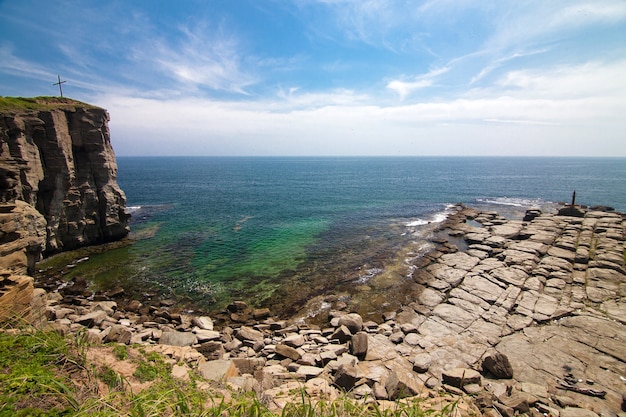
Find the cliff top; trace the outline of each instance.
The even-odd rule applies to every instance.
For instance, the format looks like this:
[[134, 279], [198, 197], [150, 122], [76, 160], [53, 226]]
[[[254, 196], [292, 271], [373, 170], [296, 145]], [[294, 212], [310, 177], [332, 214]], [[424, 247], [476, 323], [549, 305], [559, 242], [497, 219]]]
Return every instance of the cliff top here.
[[53, 97], [47, 97], [41, 96], [39, 97], [26, 98], [20, 97], [0, 97], [0, 112], [15, 112], [32, 110], [37, 111], [41, 110], [62, 109], [73, 109], [76, 107], [97, 108], [99, 107], [69, 98]]

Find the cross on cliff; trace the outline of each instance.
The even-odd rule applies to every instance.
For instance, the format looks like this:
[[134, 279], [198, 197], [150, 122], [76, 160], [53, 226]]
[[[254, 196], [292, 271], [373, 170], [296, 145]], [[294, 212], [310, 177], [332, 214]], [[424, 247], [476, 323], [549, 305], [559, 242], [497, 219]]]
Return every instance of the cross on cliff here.
[[58, 81], [57, 83], [53, 83], [53, 85], [58, 85], [60, 90], [60, 97], [63, 98], [62, 85], [62, 84], [67, 82], [65, 80], [63, 81], [60, 80], [60, 75], [58, 75]]

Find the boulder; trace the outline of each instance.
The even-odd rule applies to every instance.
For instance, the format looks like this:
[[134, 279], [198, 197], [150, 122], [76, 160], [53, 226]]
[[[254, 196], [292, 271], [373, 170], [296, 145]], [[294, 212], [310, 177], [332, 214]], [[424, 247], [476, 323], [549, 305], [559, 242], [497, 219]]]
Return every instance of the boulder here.
[[336, 386], [345, 390], [345, 391], [349, 391], [353, 389], [358, 381], [363, 377], [363, 375], [359, 368], [355, 365], [346, 364], [348, 365], [340, 365], [335, 374], [334, 381], [333, 381]]
[[305, 377], [305, 381], [316, 377], [320, 375], [324, 370], [323, 368], [307, 365], [303, 365], [298, 368], [297, 373], [297, 374], [301, 375]]
[[254, 309], [252, 312], [252, 315], [255, 320], [262, 320], [266, 319], [270, 316], [271, 312], [268, 308], [262, 308], [258, 309]]
[[231, 377], [235, 377], [239, 375], [239, 373], [233, 362], [229, 360], [214, 360], [201, 363], [198, 366], [198, 371], [204, 379], [214, 381], [223, 381]]
[[351, 339], [352, 335], [352, 334], [348, 328], [348, 327], [342, 325], [333, 332], [329, 337], [330, 340], [338, 340], [340, 344], [341, 343], [346, 343]]
[[413, 370], [419, 373], [427, 373], [430, 368], [432, 361], [430, 354], [424, 352], [416, 355], [413, 360]]
[[301, 347], [305, 342], [305, 337], [301, 335], [296, 333], [288, 336], [283, 339], [282, 343], [288, 346], [295, 348]]
[[112, 325], [108, 333], [103, 340], [105, 343], [109, 342], [113, 342], [123, 344], [129, 344], [133, 335], [133, 334], [127, 327], [120, 325]]
[[73, 321], [77, 323], [87, 327], [93, 327], [98, 326], [109, 316], [103, 311], [95, 311], [90, 313], [80, 316]]
[[225, 353], [224, 347], [222, 343], [214, 341], [207, 341], [209, 342], [202, 343], [195, 349], [200, 353], [208, 360], [215, 360], [222, 359]]
[[207, 342], [208, 341], [217, 340], [221, 338], [221, 334], [219, 332], [212, 330], [208, 330], [196, 329], [193, 333], [195, 334], [197, 339], [199, 343]]
[[275, 353], [286, 358], [288, 358], [294, 361], [298, 361], [301, 357], [301, 354], [294, 348], [285, 344], [279, 343], [281, 344], [277, 344], [275, 349]]
[[368, 347], [368, 337], [367, 333], [363, 332], [359, 332], [353, 336], [352, 336], [350, 344], [350, 353], [360, 359], [364, 359], [367, 353]]
[[351, 313], [343, 315], [339, 319], [339, 326], [343, 326], [347, 327], [352, 334], [355, 334], [363, 329], [363, 319], [359, 314], [355, 313]]
[[237, 330], [236, 335], [237, 338], [242, 341], [263, 342], [264, 338], [263, 333], [259, 331], [246, 326], [243, 326]]
[[398, 398], [407, 395], [416, 395], [424, 391], [424, 384], [422, 378], [412, 371], [412, 365], [410, 361], [403, 357], [398, 357], [385, 363], [385, 367], [389, 369], [391, 381], [385, 381], [385, 385], [390, 399]]
[[214, 329], [214, 325], [213, 321], [210, 317], [204, 316], [200, 316], [196, 317], [192, 317], [192, 324], [203, 330], [207, 330], [211, 331]]
[[190, 346], [197, 343], [197, 337], [192, 333], [187, 332], [169, 331], [164, 331], [161, 336], [159, 340], [159, 344], [163, 345], [178, 346]]
[[443, 371], [442, 375], [442, 379], [443, 383], [457, 388], [463, 388], [464, 385], [473, 384], [481, 384], [481, 375], [476, 371], [472, 369], [464, 368], [456, 368], [452, 369]]
[[504, 379], [509, 379], [513, 378], [513, 368], [511, 365], [507, 356], [501, 353], [495, 353], [484, 357], [482, 365], [484, 370], [489, 371], [495, 378]]

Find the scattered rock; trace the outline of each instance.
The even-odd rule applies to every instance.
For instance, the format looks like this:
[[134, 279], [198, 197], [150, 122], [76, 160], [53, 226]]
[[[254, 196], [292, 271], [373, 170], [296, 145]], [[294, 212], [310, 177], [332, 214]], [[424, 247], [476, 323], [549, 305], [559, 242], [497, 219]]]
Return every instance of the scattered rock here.
[[212, 360], [214, 361], [203, 362], [198, 365], [198, 371], [203, 378], [208, 380], [217, 381], [223, 381], [231, 377], [235, 377], [239, 375], [238, 371], [236, 367], [232, 361], [228, 360]]
[[276, 344], [275, 353], [289, 359], [290, 359], [294, 361], [298, 361], [301, 357], [301, 354], [294, 348], [285, 344]]
[[197, 343], [197, 337], [192, 333], [186, 332], [170, 331], [166, 331], [168, 332], [163, 332], [159, 340], [159, 344], [165, 345], [176, 346], [190, 346]]
[[481, 384], [481, 375], [476, 371], [472, 369], [462, 368], [455, 368], [453, 369], [444, 371], [442, 374], [442, 382], [445, 384], [450, 385], [457, 388], [463, 388], [464, 385], [473, 384]]
[[360, 359], [364, 359], [367, 353], [368, 347], [368, 336], [366, 332], [360, 332], [351, 337], [350, 348], [351, 354], [355, 356]]
[[509, 379], [513, 378], [513, 369], [511, 365], [507, 356], [501, 353], [495, 353], [485, 357], [482, 364], [483, 368], [491, 373], [495, 378], [504, 379]]

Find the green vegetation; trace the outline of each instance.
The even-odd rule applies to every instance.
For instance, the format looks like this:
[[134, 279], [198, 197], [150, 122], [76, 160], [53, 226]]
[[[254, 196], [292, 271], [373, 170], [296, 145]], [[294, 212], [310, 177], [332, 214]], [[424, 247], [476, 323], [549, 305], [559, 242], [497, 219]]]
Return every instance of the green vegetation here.
[[97, 108], [97, 107], [73, 99], [57, 97], [45, 97], [40, 97], [27, 98], [19, 97], [0, 97], [0, 111], [14, 112], [21, 111], [34, 110], [32, 111], [46, 110], [59, 108], [64, 109], [71, 109], [77, 106], [92, 108]]
[[126, 360], [128, 357], [128, 349], [126, 345], [119, 344], [115, 344], [113, 347], [113, 352], [115, 356], [118, 360]]
[[[27, 329], [0, 329], [0, 417], [9, 416], [184, 416], [211, 417], [233, 416], [262, 417], [303, 417], [312, 416], [349, 417], [410, 417], [459, 415], [454, 403], [439, 410], [422, 410], [419, 401], [404, 400], [393, 403], [391, 408], [381, 409], [375, 402], [369, 405], [344, 397], [332, 402], [312, 401], [303, 389], [299, 394], [301, 400], [289, 404], [277, 412], [271, 410], [265, 402], [254, 393], [231, 393], [222, 386], [212, 386], [190, 371], [190, 381], [184, 382], [171, 377], [171, 365], [158, 353], [146, 351], [143, 347], [130, 347], [118, 345], [88, 346], [83, 334], [64, 336], [54, 332]], [[100, 358], [107, 352], [118, 361], [110, 366], [95, 360], [89, 363], [89, 349], [97, 351], [95, 357]], [[125, 377], [113, 369], [123, 362], [136, 367], [132, 376]], [[131, 387], [131, 378], [140, 380], [142, 384]]]

